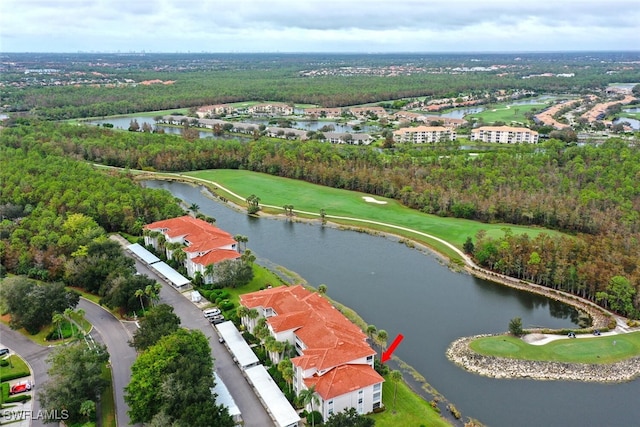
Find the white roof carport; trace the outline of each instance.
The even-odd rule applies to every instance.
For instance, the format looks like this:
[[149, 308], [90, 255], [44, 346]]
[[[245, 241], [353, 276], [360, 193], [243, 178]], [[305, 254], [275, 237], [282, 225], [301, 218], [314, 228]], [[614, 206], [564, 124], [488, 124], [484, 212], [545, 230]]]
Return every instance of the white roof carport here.
[[137, 243], [130, 245], [127, 247], [133, 254], [139, 258], [144, 262], [149, 265], [160, 261], [160, 259], [141, 245]]
[[289, 427], [298, 426], [300, 417], [266, 370], [263, 365], [258, 365], [245, 370], [246, 375], [270, 414], [278, 427]]
[[217, 376], [214, 371], [214, 379], [216, 384], [214, 388], [212, 388], [212, 392], [217, 395], [216, 399], [216, 403], [224, 406], [228, 408], [228, 411], [231, 416], [236, 424], [241, 423], [242, 419], [240, 410], [236, 404], [228, 389], [220, 377]]
[[190, 280], [185, 277], [172, 268], [164, 262], [160, 261], [149, 266], [157, 271], [161, 275], [172, 283], [176, 287], [181, 287], [190, 283]]
[[234, 324], [230, 321], [226, 321], [216, 325], [216, 328], [228, 347], [231, 354], [237, 362], [241, 369], [245, 370], [246, 368], [257, 365], [260, 363], [258, 358], [246, 342]]

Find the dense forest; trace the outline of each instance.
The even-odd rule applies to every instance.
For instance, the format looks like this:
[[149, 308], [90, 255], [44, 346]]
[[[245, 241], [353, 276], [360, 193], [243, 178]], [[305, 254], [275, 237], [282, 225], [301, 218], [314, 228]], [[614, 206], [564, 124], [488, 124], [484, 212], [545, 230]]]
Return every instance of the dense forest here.
[[[553, 238], [543, 234], [534, 239], [524, 236], [513, 236], [507, 231], [502, 239], [492, 240], [483, 235], [473, 236], [465, 247], [483, 266], [544, 285], [576, 293], [633, 317], [639, 315], [640, 255], [640, 149], [621, 140], [612, 139], [599, 146], [574, 146], [553, 139], [540, 146], [517, 146], [472, 156], [447, 146], [419, 147], [409, 145], [378, 151], [367, 147], [266, 139], [244, 143], [230, 140], [199, 140], [187, 142], [178, 136], [115, 131], [109, 129], [35, 122], [30, 125], [5, 129], [0, 136], [3, 149], [1, 204], [18, 210], [31, 212], [20, 223], [8, 221], [3, 232], [2, 262], [11, 270], [22, 270], [49, 263], [58, 256], [56, 216], [67, 211], [85, 213], [107, 230], [125, 229], [136, 233], [142, 221], [177, 214], [175, 202], [158, 205], [163, 196], [137, 189], [125, 174], [104, 175], [85, 163], [71, 160], [66, 157], [120, 167], [174, 171], [217, 168], [240, 168], [398, 199], [407, 206], [429, 213], [484, 221], [545, 226], [570, 233], [565, 237]], [[615, 303], [624, 290], [631, 305]], [[34, 208], [46, 207], [44, 215]], [[100, 185], [109, 185], [113, 193]]]
[[182, 214], [182, 210], [169, 193], [142, 189], [125, 176], [115, 173], [109, 174], [98, 171], [88, 164], [29, 148], [13, 149], [4, 145], [0, 150], [0, 181], [2, 185], [0, 195], [0, 255], [3, 267], [12, 272], [41, 279], [56, 280], [63, 277], [67, 263], [82, 247], [86, 247], [107, 231], [123, 231], [139, 235], [144, 224], [157, 220]]
[[[591, 93], [599, 91], [610, 83], [640, 81], [640, 68], [633, 65], [638, 55], [633, 53], [595, 53], [591, 54], [455, 55], [169, 55], [146, 55], [131, 57], [116, 55], [54, 55], [36, 58], [15, 54], [13, 60], [36, 67], [59, 67], [59, 73], [36, 77], [25, 75], [23, 69], [13, 66], [6, 69], [0, 81], [0, 96], [9, 111], [29, 112], [42, 118], [55, 120], [82, 117], [94, 117], [252, 100], [264, 100], [317, 105], [331, 107], [380, 102], [401, 98], [424, 97], [457, 97], [460, 93], [477, 94], [491, 93], [508, 88], [512, 90], [530, 90], [539, 93]], [[526, 77], [543, 73], [574, 73], [572, 78]], [[145, 85], [136, 83], [152, 80], [173, 83]], [[101, 77], [82, 84], [82, 78], [94, 74]]]

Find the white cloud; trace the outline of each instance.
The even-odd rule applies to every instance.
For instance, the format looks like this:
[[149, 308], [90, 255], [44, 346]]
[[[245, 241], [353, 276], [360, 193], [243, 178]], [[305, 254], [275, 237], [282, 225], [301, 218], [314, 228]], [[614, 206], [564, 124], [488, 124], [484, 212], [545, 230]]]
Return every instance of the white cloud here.
[[611, 0], [605, 3], [567, 0], [524, 2], [517, 1], [437, 0], [270, 0], [202, 1], [168, 0], [3, 0], [0, 5], [0, 50], [13, 51], [137, 50], [170, 51], [381, 51], [568, 50], [637, 50], [640, 46], [640, 11], [635, 0]]

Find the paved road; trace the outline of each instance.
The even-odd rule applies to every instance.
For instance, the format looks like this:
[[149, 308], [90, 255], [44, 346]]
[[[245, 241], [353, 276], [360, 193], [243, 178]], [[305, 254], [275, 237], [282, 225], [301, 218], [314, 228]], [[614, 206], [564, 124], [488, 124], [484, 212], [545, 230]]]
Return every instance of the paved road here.
[[200, 329], [209, 339], [210, 346], [215, 360], [215, 368], [217, 376], [223, 380], [240, 410], [246, 427], [262, 427], [269, 426], [274, 424], [250, 385], [224, 345], [219, 343], [217, 333], [212, 326], [204, 317], [201, 310], [196, 307], [191, 301], [165, 282], [144, 264], [136, 260], [137, 271], [155, 280], [163, 285], [160, 294], [160, 302], [173, 306], [175, 314], [181, 318], [182, 326], [192, 329]]
[[[3, 345], [5, 345], [28, 362], [32, 370], [33, 380], [36, 386], [33, 395], [31, 409], [35, 415], [40, 411], [40, 403], [37, 397], [38, 385], [44, 384], [48, 379], [46, 358], [51, 351], [51, 348], [41, 346], [33, 342], [18, 332], [5, 325], [0, 323], [0, 333]], [[40, 420], [32, 420], [31, 427], [45, 427], [45, 424]], [[47, 427], [54, 424], [46, 424]]]
[[135, 351], [128, 343], [131, 338], [130, 334], [120, 321], [115, 318], [111, 313], [100, 306], [86, 299], [81, 299], [78, 308], [82, 308], [85, 312], [85, 318], [93, 325], [95, 330], [99, 332], [102, 341], [107, 347], [110, 357], [112, 370], [117, 422], [119, 427], [132, 425], [129, 420], [128, 411], [129, 407], [124, 400], [124, 388], [130, 382], [131, 366], [135, 360], [137, 355]]

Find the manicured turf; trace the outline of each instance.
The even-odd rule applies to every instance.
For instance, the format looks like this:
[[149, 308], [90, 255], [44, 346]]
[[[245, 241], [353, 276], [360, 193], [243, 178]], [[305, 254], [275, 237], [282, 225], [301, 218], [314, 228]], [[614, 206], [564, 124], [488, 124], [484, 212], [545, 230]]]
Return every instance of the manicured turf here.
[[547, 107], [547, 104], [541, 103], [539, 104], [530, 104], [516, 105], [500, 104], [488, 106], [486, 110], [479, 113], [469, 115], [464, 117], [467, 120], [474, 118], [482, 119], [485, 123], [492, 123], [498, 121], [505, 122], [508, 126], [512, 122], [525, 124], [529, 122], [529, 119], [524, 114], [534, 109], [540, 111]]
[[384, 412], [377, 414], [369, 415], [375, 422], [376, 427], [419, 426], [450, 426], [429, 403], [413, 392], [403, 381], [399, 381], [395, 406], [394, 405], [394, 397], [395, 383], [388, 375], [383, 384], [383, 402], [386, 408]]
[[481, 354], [494, 356], [528, 360], [553, 361], [575, 363], [612, 363], [640, 355], [640, 331], [634, 333], [595, 337], [557, 340], [540, 346], [529, 344], [518, 338], [511, 336], [496, 336], [479, 338], [470, 343], [471, 349]]
[[102, 378], [108, 381], [109, 385], [105, 389], [102, 394], [100, 401], [101, 417], [101, 421], [100, 425], [104, 427], [116, 427], [114, 393], [113, 395], [112, 375], [110, 367], [105, 365], [102, 369]]
[[224, 288], [230, 295], [229, 300], [237, 306], [239, 305], [239, 296], [243, 294], [257, 291], [266, 288], [269, 284], [275, 287], [282, 285], [282, 280], [274, 273], [264, 267], [254, 264], [253, 266], [254, 278], [246, 285], [235, 288]]
[[[301, 210], [315, 214], [314, 218], [319, 218], [320, 209], [324, 209], [327, 216], [341, 216], [376, 221], [408, 228], [439, 237], [461, 248], [467, 237], [474, 237], [479, 230], [486, 230], [488, 236], [497, 237], [503, 235], [503, 227], [510, 227], [514, 233], [527, 233], [532, 237], [543, 231], [554, 235], [558, 232], [537, 228], [500, 224], [488, 224], [462, 219], [446, 218], [425, 214], [403, 206], [395, 200], [375, 197], [376, 200], [388, 202], [384, 204], [367, 203], [363, 198], [368, 194], [316, 185], [301, 181], [241, 170], [211, 170], [191, 172], [183, 174], [216, 182], [241, 196], [239, 202], [244, 203], [245, 199], [252, 194], [258, 195], [261, 204], [272, 205], [279, 208], [284, 205], [293, 205], [295, 211]], [[362, 227], [379, 228], [370, 224], [358, 222]], [[219, 194], [233, 200], [227, 193], [219, 190]], [[272, 213], [283, 213], [282, 209], [276, 209]], [[420, 237], [413, 233], [412, 238]], [[395, 229], [394, 233], [401, 233]]]
[[0, 366], [0, 382], [7, 381], [7, 378], [12, 379], [24, 377], [30, 375], [30, 370], [28, 366], [24, 360], [16, 354], [12, 354], [7, 360], [10, 361], [9, 366]]

